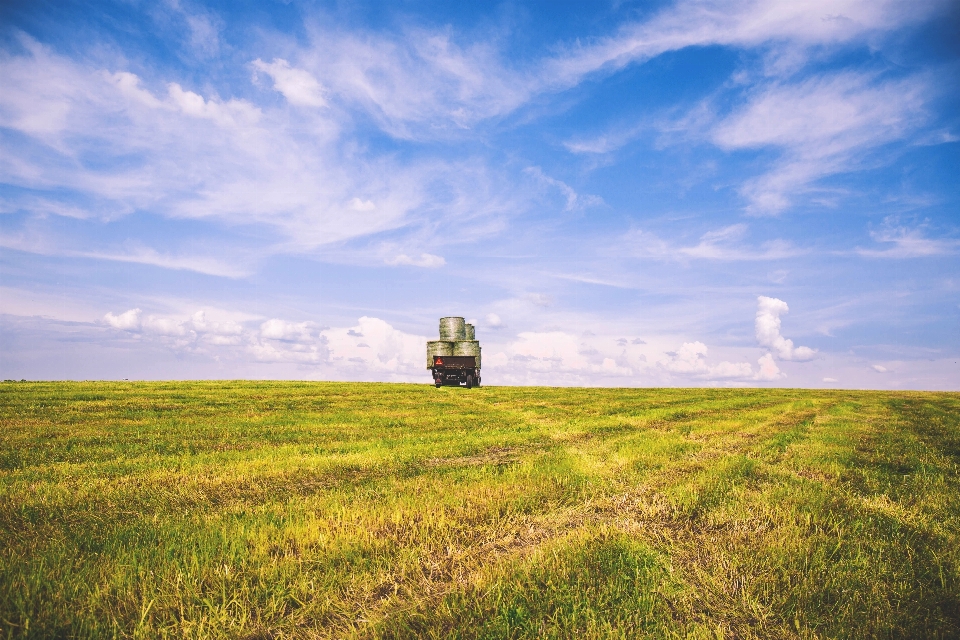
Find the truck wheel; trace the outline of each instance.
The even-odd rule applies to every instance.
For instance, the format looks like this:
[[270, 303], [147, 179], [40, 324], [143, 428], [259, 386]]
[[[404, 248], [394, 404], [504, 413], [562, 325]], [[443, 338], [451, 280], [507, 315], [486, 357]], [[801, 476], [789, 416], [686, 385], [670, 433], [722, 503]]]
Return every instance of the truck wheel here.
[[442, 381], [439, 377], [435, 379], [435, 384], [436, 388], [440, 388], [442, 384]]
[[478, 387], [478, 389], [481, 385], [481, 378], [478, 376], [476, 380], [476, 387]]
[[473, 377], [469, 374], [466, 379], [466, 388], [470, 390], [473, 386]]

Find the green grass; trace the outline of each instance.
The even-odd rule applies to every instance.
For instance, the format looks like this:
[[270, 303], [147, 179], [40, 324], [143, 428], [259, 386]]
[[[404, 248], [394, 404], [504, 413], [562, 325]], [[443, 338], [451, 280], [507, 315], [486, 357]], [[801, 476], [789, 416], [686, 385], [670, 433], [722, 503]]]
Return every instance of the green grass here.
[[960, 629], [960, 394], [773, 390], [674, 390], [487, 388], [470, 391], [421, 385], [313, 383], [202, 382], [198, 383], [3, 383], [0, 388], [0, 629], [6, 637], [469, 638], [719, 638], [957, 638]]

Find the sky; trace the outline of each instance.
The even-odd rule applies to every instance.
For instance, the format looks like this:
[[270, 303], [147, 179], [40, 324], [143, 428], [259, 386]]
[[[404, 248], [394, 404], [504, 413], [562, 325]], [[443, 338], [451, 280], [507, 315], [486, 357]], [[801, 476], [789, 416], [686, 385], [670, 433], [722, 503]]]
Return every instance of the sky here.
[[0, 379], [279, 379], [432, 382], [425, 364], [425, 341], [436, 338], [441, 316], [462, 316], [475, 323], [483, 351], [483, 384], [615, 386], [749, 386], [960, 390], [960, 3], [943, 0], [497, 2], [65, 1], [7, 1], [0, 5]]

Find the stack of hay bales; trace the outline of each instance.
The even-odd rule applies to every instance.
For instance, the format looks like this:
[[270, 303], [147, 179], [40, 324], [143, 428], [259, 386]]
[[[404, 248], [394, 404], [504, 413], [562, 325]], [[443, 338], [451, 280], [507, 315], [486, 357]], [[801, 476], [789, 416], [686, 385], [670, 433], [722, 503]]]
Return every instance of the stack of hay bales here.
[[464, 317], [446, 317], [439, 320], [439, 340], [427, 342], [427, 368], [432, 368], [434, 356], [476, 356], [476, 367], [480, 369], [481, 359], [481, 351], [479, 342], [475, 337], [475, 326], [465, 323]]

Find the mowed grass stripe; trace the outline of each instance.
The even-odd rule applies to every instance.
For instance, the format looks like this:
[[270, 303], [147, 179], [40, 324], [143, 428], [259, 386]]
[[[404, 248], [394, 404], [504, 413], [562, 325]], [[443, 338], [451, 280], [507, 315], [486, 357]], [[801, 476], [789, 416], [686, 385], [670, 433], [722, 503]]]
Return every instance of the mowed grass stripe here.
[[487, 388], [470, 391], [414, 385], [308, 383], [205, 382], [201, 383], [20, 383], [0, 385], [0, 536], [8, 553], [0, 561], [0, 618], [13, 637], [547, 637], [958, 637], [958, 445], [958, 394], [935, 394], [773, 390], [674, 390]]

